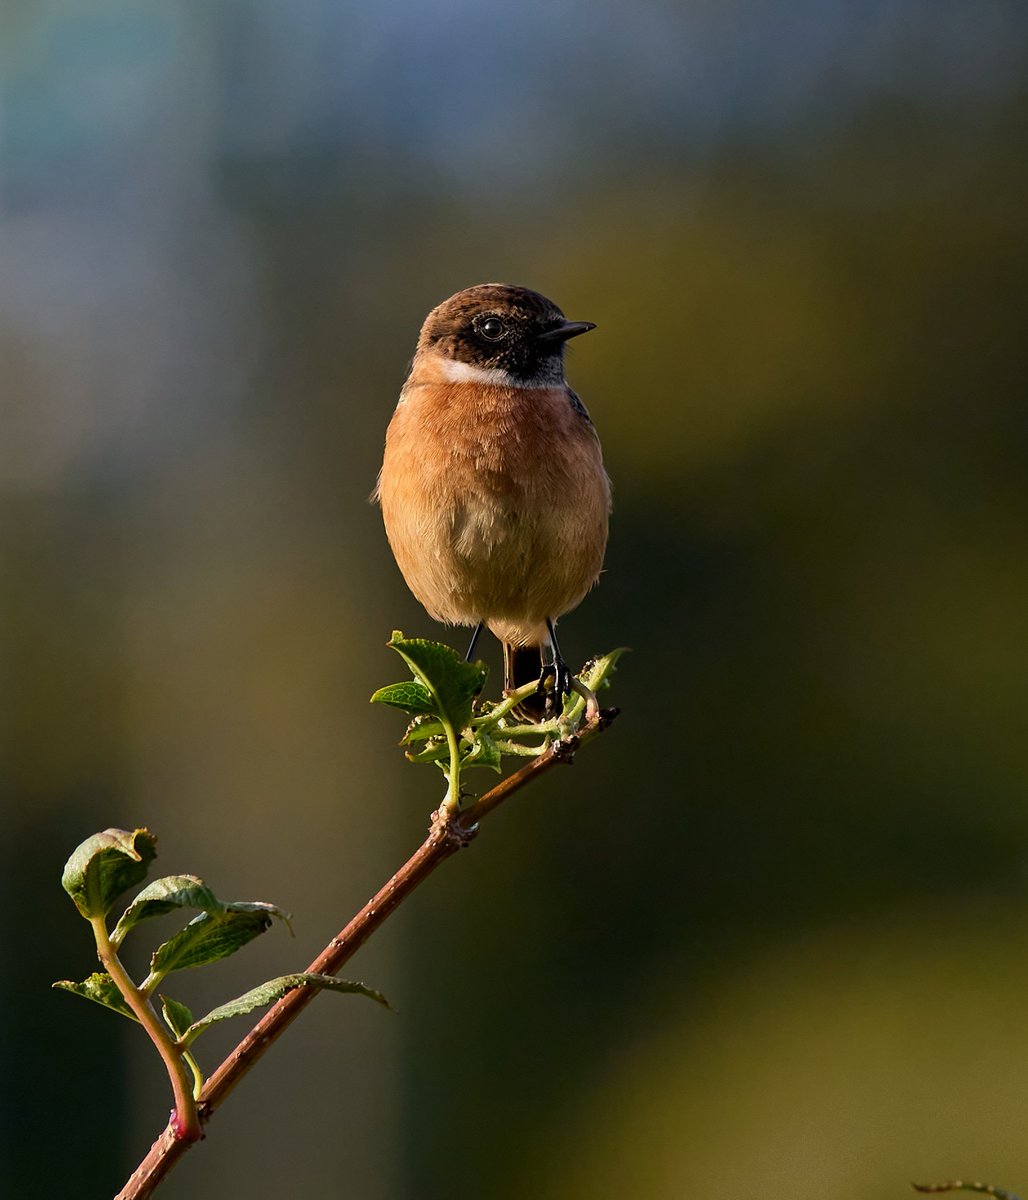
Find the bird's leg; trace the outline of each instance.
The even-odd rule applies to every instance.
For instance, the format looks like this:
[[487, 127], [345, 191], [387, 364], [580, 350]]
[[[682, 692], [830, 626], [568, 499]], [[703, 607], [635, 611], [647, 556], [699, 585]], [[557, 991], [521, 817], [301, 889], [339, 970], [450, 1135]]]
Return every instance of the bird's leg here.
[[547, 618], [547, 628], [549, 636], [550, 662], [546, 661], [545, 647], [540, 648], [542, 667], [539, 685], [540, 692], [547, 692], [546, 684], [552, 672], [553, 678], [553, 693], [547, 695], [546, 706], [547, 714], [552, 715], [562, 709], [564, 700], [573, 688], [575, 681], [561, 653], [556, 637], [553, 621]]
[[478, 639], [483, 629], [483, 623], [479, 622], [474, 629], [469, 647], [465, 656], [465, 661], [470, 663], [474, 654]]
[[571, 690], [571, 673], [560, 651], [552, 619], [547, 618], [547, 628], [549, 636], [550, 662], [546, 662], [545, 650], [541, 647], [542, 669], [539, 686], [541, 692], [546, 691], [546, 683], [551, 671], [554, 680], [552, 697], [547, 697], [547, 709], [554, 708], [559, 710], [562, 706], [564, 698]]
[[545, 691], [545, 683], [551, 669], [554, 677], [554, 697], [547, 697], [547, 707], [562, 708], [565, 697], [573, 690], [586, 700], [586, 719], [591, 720], [599, 715], [599, 705], [595, 694], [572, 674], [560, 651], [552, 619], [547, 618], [547, 624], [552, 660], [549, 665], [544, 661], [539, 687], [540, 691]]
[[550, 690], [550, 679], [554, 680], [554, 688], [556, 688], [556, 668], [552, 661], [548, 660], [545, 643], [539, 647], [541, 669], [536, 689], [537, 694], [545, 697], [543, 719], [547, 719], [553, 715], [554, 706], [553, 701], [553, 694]]

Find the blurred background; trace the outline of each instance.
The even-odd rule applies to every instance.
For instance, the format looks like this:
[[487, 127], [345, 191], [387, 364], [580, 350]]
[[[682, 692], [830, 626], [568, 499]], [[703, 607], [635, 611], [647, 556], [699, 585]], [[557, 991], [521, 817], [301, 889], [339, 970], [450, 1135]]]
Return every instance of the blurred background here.
[[[167, 1119], [167, 1081], [138, 1029], [48, 986], [95, 969], [90, 934], [58, 886], [64, 859], [82, 838], [109, 825], [147, 825], [160, 836], [159, 873], [197, 872], [227, 899], [271, 899], [295, 913], [296, 940], [277, 930], [221, 966], [177, 977], [173, 993], [199, 1010], [306, 962], [420, 842], [442, 781], [401, 758], [402, 715], [368, 706], [370, 692], [404, 673], [384, 644], [392, 631], [446, 638], [406, 592], [370, 504], [385, 429], [424, 313], [459, 287], [494, 279], [531, 285], [598, 330], [570, 347], [569, 374], [599, 426], [617, 500], [605, 577], [561, 630], [570, 659], [629, 644], [612, 693], [622, 720], [569, 771], [553, 772], [489, 822], [472, 851], [446, 865], [353, 962], [348, 973], [385, 990], [397, 1010], [323, 996], [246, 1081], [160, 1191], [169, 1200], [318, 1195], [383, 1200], [734, 1196], [807, 1200], [891, 1200], [916, 1180], [967, 1176], [1028, 1190], [1028, 633], [1028, 421], [1023, 384], [1028, 262], [1028, 9], [1006, 1], [523, 0], [518, 4], [229, 0], [9, 0], [0, 11], [0, 756], [4, 1001], [1, 1190], [7, 1196], [113, 1195]], [[245, 1030], [242, 1021], [210, 1032], [197, 1048], [209, 1069]]]

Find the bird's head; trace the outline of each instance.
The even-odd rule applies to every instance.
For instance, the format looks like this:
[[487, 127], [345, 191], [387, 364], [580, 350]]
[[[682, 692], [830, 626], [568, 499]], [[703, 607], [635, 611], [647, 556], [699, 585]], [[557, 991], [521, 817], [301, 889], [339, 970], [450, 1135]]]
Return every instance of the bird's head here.
[[532, 290], [517, 285], [490, 283], [463, 289], [433, 309], [424, 322], [418, 342], [418, 358], [431, 358], [446, 377], [455, 381], [508, 382], [518, 385], [555, 385], [563, 382], [563, 354], [567, 340], [596, 327], [592, 323], [568, 321], [552, 301]]

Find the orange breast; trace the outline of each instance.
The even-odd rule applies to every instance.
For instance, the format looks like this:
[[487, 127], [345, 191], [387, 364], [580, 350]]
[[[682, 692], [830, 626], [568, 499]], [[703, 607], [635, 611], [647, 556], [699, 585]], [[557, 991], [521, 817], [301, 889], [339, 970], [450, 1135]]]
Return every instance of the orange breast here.
[[545, 638], [545, 618], [556, 618], [576, 605], [599, 576], [606, 542], [610, 493], [597, 438], [590, 424], [573, 408], [565, 389], [532, 389], [464, 383], [416, 384], [407, 388], [389, 426], [379, 492], [389, 541], [408, 586], [435, 618], [460, 625], [486, 621], [499, 636], [520, 644], [537, 644]]

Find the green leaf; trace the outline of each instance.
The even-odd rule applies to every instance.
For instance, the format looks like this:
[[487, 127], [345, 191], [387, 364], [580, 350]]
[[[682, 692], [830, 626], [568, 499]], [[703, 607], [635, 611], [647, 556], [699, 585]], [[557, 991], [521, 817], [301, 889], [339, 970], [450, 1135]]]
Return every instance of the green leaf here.
[[233, 954], [269, 928], [274, 916], [288, 923], [288, 916], [276, 906], [257, 902], [238, 902], [225, 905], [218, 911], [201, 913], [180, 931], [156, 950], [152, 956], [150, 975], [142, 987], [148, 990], [170, 972], [202, 966]]
[[[581, 727], [587, 706], [586, 697], [573, 689], [564, 700], [561, 713], [541, 723], [524, 722], [513, 715], [516, 705], [536, 688], [533, 683], [492, 703], [480, 699], [487, 672], [484, 664], [464, 662], [455, 650], [438, 642], [407, 638], [396, 630], [388, 644], [402, 656], [416, 678], [408, 684], [394, 684], [375, 693], [373, 700], [396, 705], [414, 716], [401, 740], [408, 761], [435, 764], [445, 774], [448, 784], [444, 810], [457, 810], [466, 794], [459, 779], [464, 768], [481, 765], [501, 774], [505, 756], [537, 757], [555, 740]], [[578, 677], [584, 686], [596, 693], [606, 687], [625, 648], [618, 648], [585, 664]]]
[[371, 698], [371, 702], [384, 704], [401, 709], [412, 715], [427, 714], [434, 714], [436, 710], [435, 700], [426, 686], [415, 679], [385, 686], [374, 693]]
[[609, 677], [616, 672], [616, 665], [621, 656], [630, 650], [626, 647], [619, 647], [604, 655], [598, 657], [587, 663], [583, 669], [580, 677], [583, 683], [593, 691], [598, 691], [609, 685]]
[[405, 639], [400, 631], [395, 631], [388, 645], [400, 654], [421, 684], [428, 690], [434, 701], [434, 712], [458, 733], [470, 723], [473, 698], [482, 690], [488, 673], [484, 664], [466, 662], [449, 646], [424, 639]]
[[489, 768], [498, 773], [502, 771], [501, 760], [501, 751], [495, 740], [486, 733], [476, 733], [475, 741], [470, 753], [463, 760], [463, 767], [480, 766]]
[[410, 746], [432, 739], [438, 739], [445, 741], [446, 731], [441, 721], [433, 717], [427, 716], [417, 716], [408, 727], [399, 745]]
[[62, 886], [73, 900], [81, 915], [87, 919], [105, 916], [121, 894], [145, 878], [149, 864], [156, 855], [156, 838], [144, 828], [129, 831], [113, 828], [92, 836], [79, 845], [67, 862], [62, 877]]
[[203, 1017], [192, 1023], [186, 1032], [184, 1040], [188, 1044], [207, 1028], [216, 1022], [248, 1013], [254, 1009], [275, 1003], [296, 986], [305, 986], [344, 993], [363, 995], [387, 1007], [388, 1003], [382, 994], [361, 983], [313, 973], [299, 973], [280, 977], [264, 983], [212, 1010]]
[[167, 996], [160, 995], [162, 1013], [166, 1023], [178, 1039], [182, 1038], [194, 1021], [193, 1014], [186, 1005]]
[[57, 989], [64, 990], [99, 1004], [135, 1021], [138, 1020], [127, 1004], [111, 977], [108, 973], [95, 972], [82, 982], [64, 980], [55, 982], [52, 986]]
[[439, 763], [449, 759], [450, 754], [448, 746], [445, 742], [443, 743], [434, 742], [417, 751], [406, 751], [405, 755], [408, 761], [417, 763], [434, 762]]
[[159, 916], [183, 907], [194, 908], [209, 912], [220, 911], [223, 906], [203, 881], [192, 875], [176, 875], [161, 878], [152, 882], [137, 895], [120, 919], [111, 935], [111, 943], [118, 948], [129, 931], [142, 921]]

